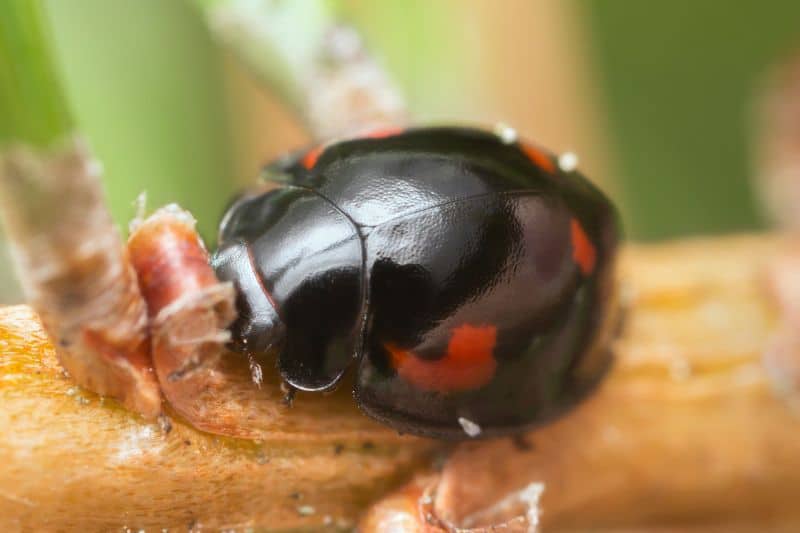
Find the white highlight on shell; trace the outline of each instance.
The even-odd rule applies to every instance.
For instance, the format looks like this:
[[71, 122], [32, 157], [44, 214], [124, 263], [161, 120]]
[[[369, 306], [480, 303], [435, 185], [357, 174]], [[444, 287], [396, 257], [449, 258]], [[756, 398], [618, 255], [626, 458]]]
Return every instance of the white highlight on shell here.
[[462, 428], [465, 433], [470, 437], [476, 437], [480, 435], [482, 431], [481, 427], [476, 423], [468, 419], [463, 417], [459, 417], [458, 421]]
[[515, 129], [507, 124], [501, 122], [495, 125], [494, 132], [500, 139], [504, 144], [510, 144], [516, 142], [518, 138], [518, 135]]
[[560, 169], [564, 172], [569, 172], [574, 171], [577, 167], [579, 163], [579, 159], [577, 155], [573, 152], [565, 152], [559, 156], [558, 161], [558, 165]]

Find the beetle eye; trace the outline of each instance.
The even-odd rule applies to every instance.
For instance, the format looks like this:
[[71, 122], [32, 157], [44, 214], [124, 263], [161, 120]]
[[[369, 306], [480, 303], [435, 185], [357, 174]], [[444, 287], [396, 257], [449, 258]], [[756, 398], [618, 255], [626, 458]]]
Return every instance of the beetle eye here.
[[293, 176], [287, 170], [296, 163], [300, 155], [302, 155], [303, 151], [294, 151], [280, 157], [271, 163], [263, 167], [259, 176], [262, 181], [283, 184], [294, 182]]

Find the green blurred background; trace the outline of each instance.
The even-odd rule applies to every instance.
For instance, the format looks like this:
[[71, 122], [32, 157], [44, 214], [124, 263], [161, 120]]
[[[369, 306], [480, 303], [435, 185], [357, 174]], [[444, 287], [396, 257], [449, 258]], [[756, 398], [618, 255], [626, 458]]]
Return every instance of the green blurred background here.
[[[624, 0], [461, 1], [385, 0], [336, 3], [343, 17], [356, 23], [405, 91], [413, 114], [419, 122], [459, 121], [489, 123], [502, 119], [554, 150], [574, 149], [581, 157], [584, 169], [615, 196], [622, 207], [628, 236], [642, 241], [692, 234], [752, 230], [760, 227], [758, 208], [751, 190], [750, 125], [753, 96], [769, 66], [800, 43], [800, 2], [789, 0], [674, 0], [667, 2]], [[186, 0], [55, 0], [46, 3], [60, 67], [75, 117], [104, 165], [107, 191], [116, 221], [124, 224], [134, 214], [133, 201], [144, 190], [151, 206], [177, 201], [197, 215], [202, 233], [213, 242], [214, 226], [231, 193], [254, 176], [257, 164], [306, 140], [296, 121], [258, 86], [231, 55], [214, 44], [198, 9]], [[20, 300], [6, 261], [0, 253], [0, 303]]]

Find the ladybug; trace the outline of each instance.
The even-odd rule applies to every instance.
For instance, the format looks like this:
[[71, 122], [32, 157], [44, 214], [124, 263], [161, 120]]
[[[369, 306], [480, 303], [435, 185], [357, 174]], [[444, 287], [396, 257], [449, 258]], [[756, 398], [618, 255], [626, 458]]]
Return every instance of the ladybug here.
[[246, 193], [231, 204], [220, 225], [219, 247], [211, 262], [220, 279], [233, 281], [237, 290], [239, 317], [232, 327], [235, 350], [257, 357], [277, 357], [277, 370], [288, 385], [302, 391], [327, 391], [335, 388], [349, 369], [354, 373], [354, 397], [365, 413], [401, 432], [450, 439], [511, 434], [544, 422], [570, 409], [593, 389], [608, 369], [611, 357], [602, 340], [608, 327], [613, 291], [613, 264], [618, 241], [616, 212], [607, 198], [579, 173], [536, 146], [518, 141], [510, 128], [498, 132], [453, 127], [379, 131], [364, 137], [327, 144], [281, 159], [266, 168], [264, 178], [277, 184], [272, 190]]

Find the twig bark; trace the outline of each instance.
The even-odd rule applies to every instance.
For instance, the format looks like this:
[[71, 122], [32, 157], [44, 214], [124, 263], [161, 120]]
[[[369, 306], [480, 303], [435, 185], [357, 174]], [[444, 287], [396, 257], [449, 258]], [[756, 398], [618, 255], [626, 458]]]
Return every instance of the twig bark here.
[[[92, 531], [129, 530], [172, 531], [262, 528], [268, 531], [298, 528], [351, 527], [362, 508], [426, 462], [436, 443], [401, 437], [359, 413], [346, 389], [326, 398], [300, 395], [292, 409], [280, 406], [280, 384], [270, 378], [261, 386], [265, 403], [281, 411], [259, 440], [222, 438], [196, 430], [173, 414], [170, 424], [148, 423], [112, 400], [93, 395], [65, 377], [36, 315], [27, 306], [0, 307], [0, 463], [0, 531]], [[249, 380], [247, 366], [240, 373]]]
[[[617, 361], [607, 382], [589, 401], [557, 422], [534, 431], [521, 441], [502, 440], [464, 445], [445, 464], [435, 496], [435, 511], [457, 522], [533, 482], [544, 482], [541, 519], [544, 531], [636, 529], [648, 526], [743, 526], [797, 525], [800, 521], [795, 495], [800, 488], [800, 419], [787, 393], [777, 390], [761, 362], [762, 353], [779, 327], [781, 308], [765, 284], [765, 269], [777, 258], [798, 246], [792, 239], [775, 236], [696, 239], [672, 244], [628, 247], [621, 260], [622, 295], [627, 304], [626, 324], [615, 347]], [[185, 527], [191, 522], [209, 528], [259, 526], [268, 531], [300, 527], [318, 530], [341, 521], [352, 525], [366, 505], [415, 471], [424, 471], [435, 442], [400, 437], [358, 413], [346, 386], [331, 396], [300, 395], [291, 409], [279, 407], [280, 385], [267, 371], [260, 393], [277, 414], [256, 441], [215, 437], [196, 431], [176, 418], [168, 434], [116, 405], [84, 391], [64, 378], [35, 316], [25, 306], [0, 310], [0, 406], [0, 456], [7, 466], [0, 470], [0, 528], [107, 530], [125, 525], [131, 528]], [[364, 525], [376, 523], [378, 512], [397, 513], [394, 503], [372, 511]], [[238, 372], [242, 381], [250, 380], [246, 363]]]

